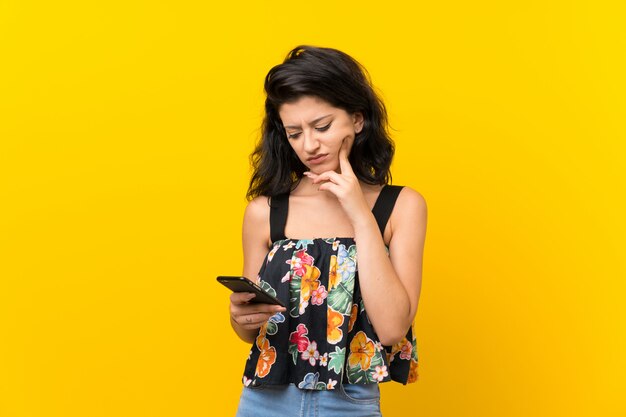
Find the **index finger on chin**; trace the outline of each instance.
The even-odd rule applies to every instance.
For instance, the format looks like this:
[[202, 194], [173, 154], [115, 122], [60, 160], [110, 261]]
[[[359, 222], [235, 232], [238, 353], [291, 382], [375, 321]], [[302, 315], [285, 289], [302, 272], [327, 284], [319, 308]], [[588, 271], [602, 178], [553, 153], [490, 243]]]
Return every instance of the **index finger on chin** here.
[[348, 157], [348, 140], [344, 138], [342, 145], [340, 149], [339, 156], [340, 169], [342, 174], [354, 174], [350, 164]]

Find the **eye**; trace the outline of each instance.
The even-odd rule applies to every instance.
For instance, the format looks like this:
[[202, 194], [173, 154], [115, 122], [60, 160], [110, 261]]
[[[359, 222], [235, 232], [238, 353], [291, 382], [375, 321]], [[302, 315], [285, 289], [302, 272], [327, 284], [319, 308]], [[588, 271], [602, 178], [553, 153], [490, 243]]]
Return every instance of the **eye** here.
[[[314, 128], [318, 131], [322, 132], [327, 131], [330, 127], [332, 123], [332, 122], [327, 125], [322, 127]], [[301, 132], [297, 132], [299, 133], [287, 134], [288, 139], [296, 139], [300, 136]]]
[[316, 130], [324, 132], [322, 131], [324, 131], [328, 130], [332, 123], [332, 122], [327, 125], [322, 127], [316, 128]]

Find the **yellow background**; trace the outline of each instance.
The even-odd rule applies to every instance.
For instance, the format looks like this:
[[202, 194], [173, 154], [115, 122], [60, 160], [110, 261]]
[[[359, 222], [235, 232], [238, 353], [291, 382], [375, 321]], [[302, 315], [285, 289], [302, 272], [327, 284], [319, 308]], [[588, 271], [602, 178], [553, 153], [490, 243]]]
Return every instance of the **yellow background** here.
[[286, 1], [225, 2], [216, 6], [208, 1], [51, 1], [1, 0], [0, 5], [0, 415], [4, 417], [47, 416], [233, 416], [248, 348], [229, 329], [227, 308], [228, 290], [215, 283], [215, 275], [241, 272], [240, 230], [249, 173], [248, 159], [261, 124], [264, 74], [300, 42], [339, 48], [363, 62], [388, 105], [398, 151], [393, 167], [394, 183], [410, 185], [425, 196], [429, 209], [422, 296], [416, 322], [421, 381], [411, 385], [384, 384], [382, 407], [386, 416], [625, 416], [626, 358], [625, 292], [626, 254], [626, 15], [623, 1], [308, 2]]

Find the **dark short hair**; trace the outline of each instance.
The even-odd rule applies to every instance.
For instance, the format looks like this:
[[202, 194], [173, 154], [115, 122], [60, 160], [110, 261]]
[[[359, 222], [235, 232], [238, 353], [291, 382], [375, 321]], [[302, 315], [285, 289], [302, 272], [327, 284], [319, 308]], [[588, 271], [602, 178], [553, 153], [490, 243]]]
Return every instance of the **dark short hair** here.
[[304, 96], [315, 96], [350, 114], [361, 112], [365, 118], [362, 130], [357, 134], [349, 156], [349, 161], [357, 177], [365, 183], [383, 185], [391, 182], [390, 166], [394, 153], [394, 144], [388, 133], [388, 119], [385, 105], [374, 90], [367, 70], [354, 59], [345, 53], [335, 49], [301, 45], [289, 52], [282, 64], [274, 66], [265, 77], [265, 112], [260, 140], [250, 158], [253, 171], [247, 194], [248, 200], [260, 195], [273, 196], [290, 191], [302, 177], [307, 168], [299, 159], [289, 144], [284, 127], [279, 115], [279, 108], [286, 103], [292, 103]]

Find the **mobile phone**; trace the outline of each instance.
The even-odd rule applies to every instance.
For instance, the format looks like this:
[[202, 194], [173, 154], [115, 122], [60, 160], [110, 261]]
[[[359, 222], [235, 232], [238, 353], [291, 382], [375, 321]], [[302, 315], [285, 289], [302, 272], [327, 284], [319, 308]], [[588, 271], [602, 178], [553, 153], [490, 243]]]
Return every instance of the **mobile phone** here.
[[284, 307], [286, 307], [283, 302], [282, 302], [274, 296], [268, 293], [255, 283], [245, 277], [239, 276], [218, 276], [216, 280], [234, 292], [250, 292], [255, 294], [255, 297], [250, 300], [251, 303], [261, 303], [277, 305]]

